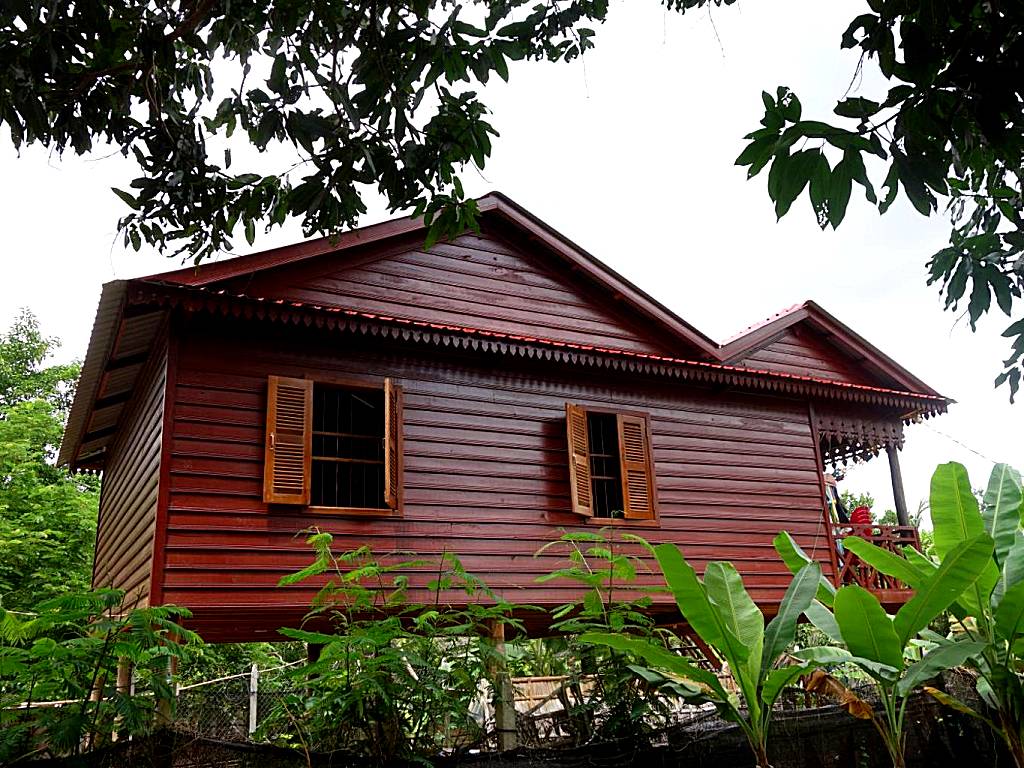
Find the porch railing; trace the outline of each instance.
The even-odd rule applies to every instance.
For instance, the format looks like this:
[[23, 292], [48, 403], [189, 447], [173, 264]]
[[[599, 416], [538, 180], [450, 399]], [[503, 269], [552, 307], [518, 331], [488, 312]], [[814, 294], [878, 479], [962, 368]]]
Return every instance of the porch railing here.
[[920, 549], [918, 529], [914, 526], [870, 525], [859, 525], [839, 524], [833, 526], [833, 536], [837, 546], [838, 586], [856, 584], [877, 594], [883, 599], [888, 597], [898, 599], [911, 590], [910, 586], [895, 578], [882, 573], [866, 563], [842, 544], [846, 538], [857, 536], [885, 550], [901, 555], [903, 547], [910, 546]]

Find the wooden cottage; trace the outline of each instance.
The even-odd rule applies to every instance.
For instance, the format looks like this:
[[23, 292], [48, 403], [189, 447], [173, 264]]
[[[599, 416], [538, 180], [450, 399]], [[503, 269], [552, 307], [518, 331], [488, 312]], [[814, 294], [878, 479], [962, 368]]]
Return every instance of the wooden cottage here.
[[[195, 615], [190, 624], [209, 641], [272, 640], [278, 627], [300, 621], [314, 590], [308, 586], [277, 587], [278, 578], [308, 563], [311, 555], [298, 531], [314, 526], [332, 533], [341, 550], [367, 544], [376, 552], [455, 553], [492, 588], [514, 602], [553, 607], [571, 595], [570, 584], [534, 581], [557, 565], [556, 557], [533, 554], [562, 531], [608, 526], [679, 544], [698, 569], [713, 558], [735, 563], [756, 600], [772, 611], [789, 578], [771, 543], [781, 529], [789, 530], [835, 579], [844, 578], [825, 504], [824, 467], [888, 452], [903, 525], [907, 525], [897, 460], [905, 423], [945, 411], [947, 400], [812, 302], [791, 309], [723, 344], [716, 343], [506, 197], [496, 193], [480, 199], [482, 230], [424, 249], [425, 230], [418, 220], [394, 220], [325, 239], [105, 286], [59, 458], [70, 467], [104, 471], [93, 583], [121, 587], [141, 603], [186, 605]], [[873, 528], [880, 541], [914, 535], [912, 528]]]

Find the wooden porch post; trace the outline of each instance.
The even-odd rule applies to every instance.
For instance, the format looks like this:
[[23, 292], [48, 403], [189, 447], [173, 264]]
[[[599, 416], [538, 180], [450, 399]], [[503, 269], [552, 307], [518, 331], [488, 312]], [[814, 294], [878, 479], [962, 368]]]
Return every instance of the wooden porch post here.
[[897, 447], [893, 445], [887, 445], [886, 450], [889, 461], [891, 480], [898, 522], [900, 526], [911, 526], [907, 508]]
[[495, 714], [495, 724], [499, 751], [503, 752], [515, 749], [518, 745], [518, 740], [514, 690], [508, 673], [505, 654], [505, 646], [504, 623], [499, 621], [490, 621], [490, 639], [494, 652], [491, 662], [491, 676], [494, 687], [493, 703]]

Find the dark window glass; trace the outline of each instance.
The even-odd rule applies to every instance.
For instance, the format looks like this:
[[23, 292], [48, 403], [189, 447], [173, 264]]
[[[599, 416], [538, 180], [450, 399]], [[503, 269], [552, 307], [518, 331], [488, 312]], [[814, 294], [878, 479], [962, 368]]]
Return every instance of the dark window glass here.
[[313, 396], [312, 473], [311, 504], [317, 506], [356, 508], [385, 508], [384, 489], [384, 391], [368, 389], [353, 389], [315, 384]]
[[589, 453], [594, 517], [605, 518], [623, 518], [623, 495], [617, 421], [615, 414], [588, 412]]

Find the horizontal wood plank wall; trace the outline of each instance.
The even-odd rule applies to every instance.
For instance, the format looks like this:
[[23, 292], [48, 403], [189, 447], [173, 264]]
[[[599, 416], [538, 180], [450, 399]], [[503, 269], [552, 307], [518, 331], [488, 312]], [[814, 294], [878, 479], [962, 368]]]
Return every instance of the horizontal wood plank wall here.
[[786, 331], [778, 338], [739, 361], [741, 365], [769, 370], [830, 379], [848, 383], [877, 384], [856, 368], [854, 361], [807, 329], [796, 327]]
[[[297, 532], [314, 525], [335, 535], [340, 550], [368, 544], [377, 552], [413, 552], [424, 557], [453, 551], [494, 589], [513, 602], [555, 606], [574, 593], [567, 583], [535, 584], [534, 579], [562, 564], [552, 552], [536, 559], [533, 554], [563, 529], [595, 530], [570, 512], [565, 422], [565, 401], [650, 412], [661, 526], [634, 530], [654, 542], [676, 541], [700, 571], [711, 558], [734, 561], [756, 599], [770, 607], [779, 601], [789, 577], [771, 545], [780, 529], [790, 530], [807, 550], [828, 564], [827, 536], [822, 524], [819, 480], [806, 403], [765, 396], [714, 394], [682, 384], [491, 357], [468, 357], [426, 347], [380, 349], [381, 341], [260, 323], [250, 325], [224, 320], [222, 333], [199, 323], [186, 328], [179, 347], [171, 461], [164, 601], [189, 606], [211, 639], [241, 639], [260, 622], [297, 621], [315, 590], [309, 586], [275, 587], [279, 578], [309, 563], [312, 555]], [[404, 508], [401, 518], [364, 518], [315, 515], [284, 505], [269, 507], [261, 501], [267, 374], [293, 376], [393, 376], [404, 388]], [[643, 582], [658, 583], [652, 573]]]
[[439, 243], [424, 253], [422, 232], [384, 250], [371, 248], [336, 256], [320, 257], [310, 263], [284, 267], [233, 281], [224, 286], [231, 292], [338, 307], [423, 321], [442, 323], [578, 343], [610, 346], [629, 350], [680, 355], [682, 342], [639, 327], [615, 306], [617, 301], [587, 288], [581, 277], [554, 263], [554, 257], [533, 253], [494, 235], [463, 235], [451, 243]]
[[126, 410], [104, 471], [100, 502], [93, 576], [93, 587], [114, 587], [126, 591], [126, 605], [148, 605], [155, 518], [157, 506], [164, 403], [167, 369], [166, 342], [162, 339], [139, 378], [132, 402]]

